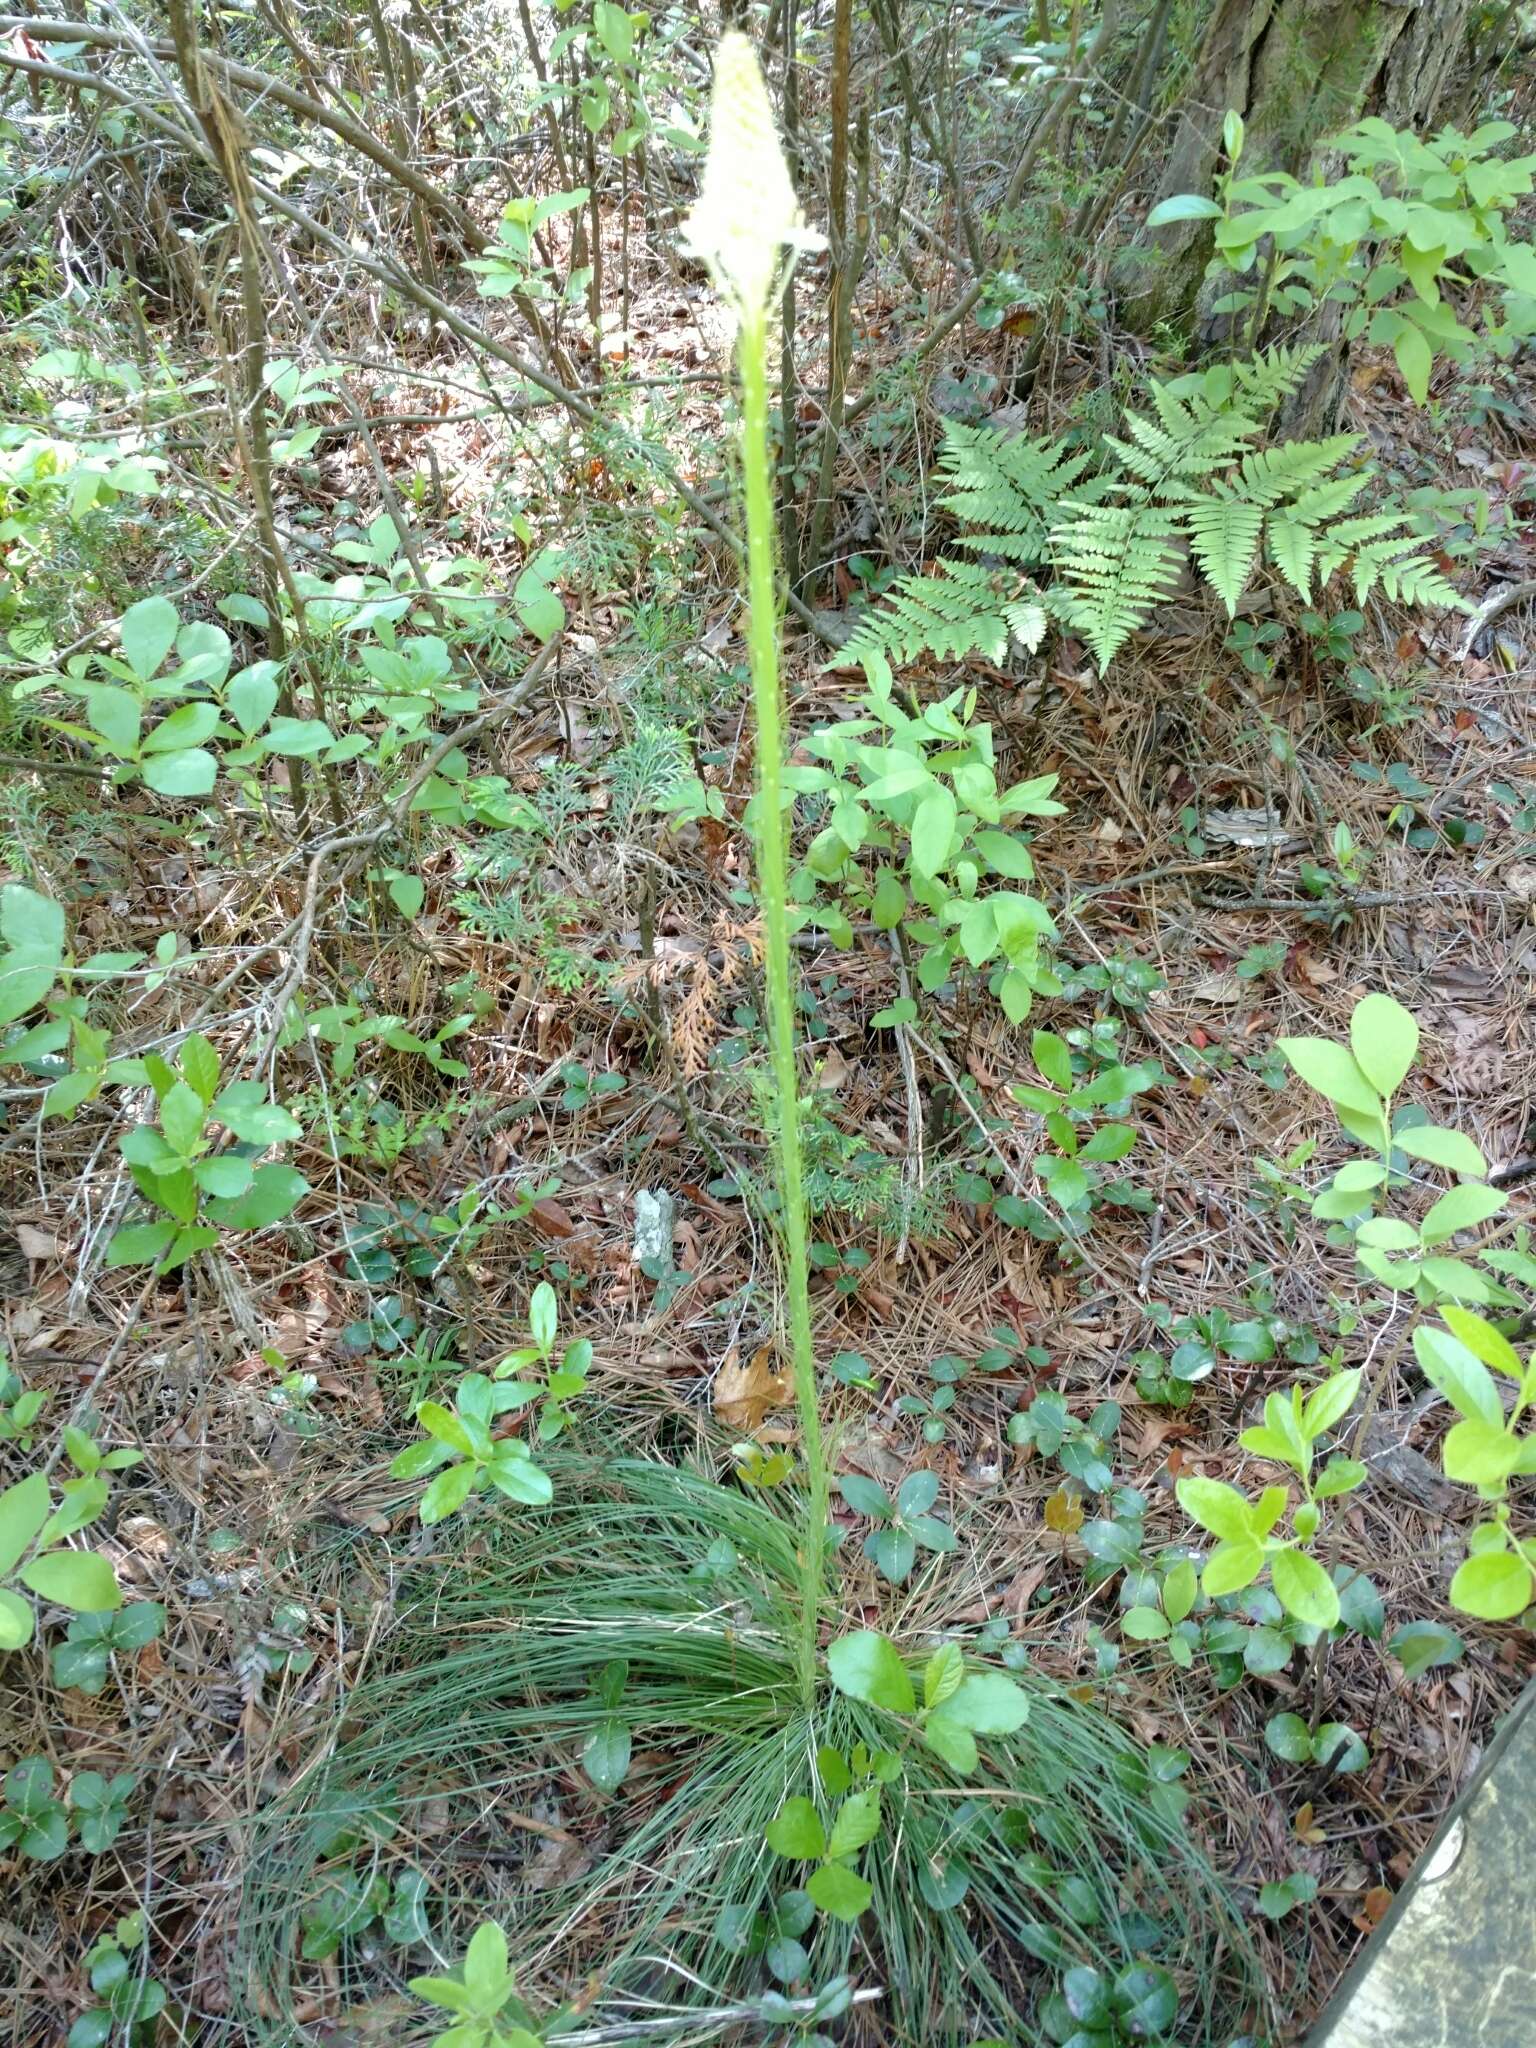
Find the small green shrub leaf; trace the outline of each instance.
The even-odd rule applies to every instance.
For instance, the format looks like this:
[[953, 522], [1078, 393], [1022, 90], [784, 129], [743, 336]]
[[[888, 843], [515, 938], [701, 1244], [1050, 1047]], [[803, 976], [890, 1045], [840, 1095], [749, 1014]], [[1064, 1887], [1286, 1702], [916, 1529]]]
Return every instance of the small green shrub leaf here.
[[18, 1577], [34, 1593], [79, 1613], [96, 1613], [116, 1609], [122, 1605], [122, 1594], [109, 1561], [96, 1553], [63, 1549], [36, 1556], [21, 1567]]
[[804, 1888], [818, 1908], [847, 1925], [855, 1922], [868, 1907], [873, 1897], [873, 1888], [866, 1879], [841, 1864], [828, 1863], [815, 1870]]
[[917, 1708], [911, 1678], [897, 1651], [889, 1640], [875, 1631], [860, 1630], [835, 1640], [828, 1648], [828, 1668], [834, 1684], [848, 1696], [898, 1714], [912, 1714]]
[[1305, 1551], [1287, 1549], [1276, 1554], [1271, 1561], [1271, 1577], [1275, 1593], [1285, 1610], [1295, 1619], [1319, 1628], [1331, 1628], [1338, 1622], [1340, 1610], [1338, 1593], [1323, 1566]]
[[802, 1796], [788, 1798], [767, 1826], [764, 1837], [767, 1844], [776, 1854], [791, 1860], [814, 1860], [826, 1855], [826, 1832], [812, 1801]]
[[1336, 1106], [1347, 1108], [1377, 1123], [1383, 1118], [1383, 1106], [1378, 1092], [1372, 1087], [1349, 1050], [1331, 1040], [1315, 1037], [1278, 1039], [1277, 1048], [1304, 1081]]
[[1374, 991], [1357, 1002], [1350, 1021], [1350, 1044], [1356, 1066], [1380, 1096], [1391, 1098], [1411, 1068], [1418, 1049], [1419, 1031], [1413, 1015], [1388, 995]]

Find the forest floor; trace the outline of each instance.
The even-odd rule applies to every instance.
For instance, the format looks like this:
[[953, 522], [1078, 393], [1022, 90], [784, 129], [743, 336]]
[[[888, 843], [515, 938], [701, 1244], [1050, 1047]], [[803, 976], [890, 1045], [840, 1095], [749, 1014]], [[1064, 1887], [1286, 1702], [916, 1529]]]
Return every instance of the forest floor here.
[[[1354, 1263], [1255, 1162], [1339, 1150], [1332, 1112], [1289, 1077], [1273, 1048], [1282, 1034], [1342, 1035], [1359, 996], [1385, 989], [1415, 1011], [1424, 1039], [1411, 1097], [1506, 1165], [1536, 1150], [1536, 637], [1515, 613], [1458, 659], [1459, 624], [1369, 608], [1352, 655], [1373, 680], [1365, 702], [1297, 658], [1246, 669], [1214, 616], [1192, 603], [1137, 639], [1103, 681], [1070, 639], [1009, 670], [966, 671], [1009, 766], [1058, 776], [1065, 816], [1042, 824], [1033, 849], [1074, 979], [1032, 1022], [1101, 1031], [1121, 1059], [1160, 1063], [1127, 1168], [1137, 1204], [1100, 1212], [1076, 1255], [955, 1195], [955, 1162], [1001, 1158], [1003, 1184], [1029, 1196], [1039, 1127], [1007, 1093], [1029, 1074], [1028, 1039], [985, 1002], [897, 1042], [867, 1020], [892, 989], [885, 936], [801, 946], [802, 1007], [817, 1074], [816, 1356], [863, 1361], [828, 1389], [840, 1467], [893, 1487], [920, 1466], [938, 1475], [961, 1555], [892, 1589], [848, 1549], [852, 1613], [920, 1635], [1003, 1624], [1032, 1667], [1100, 1701], [1142, 1739], [1188, 1753], [1192, 1827], [1250, 1915], [1262, 1883], [1290, 1871], [1317, 1878], [1316, 1901], [1282, 1920], [1251, 1919], [1290, 2039], [1301, 2033], [1391, 1899], [1534, 1664], [1528, 1634], [1458, 1624], [1445, 1599], [1470, 1508], [1438, 1475], [1444, 1412], [1416, 1404], [1390, 1315], [1350, 1324]], [[445, 838], [425, 846], [426, 903], [411, 925], [315, 936], [309, 1008], [356, 991], [430, 1037], [461, 981], [493, 996], [455, 1078], [386, 1050], [369, 1067], [390, 1117], [360, 1115], [341, 1153], [295, 1147], [313, 1189], [292, 1229], [242, 1245], [237, 1262], [146, 1281], [92, 1261], [115, 1171], [88, 1119], [6, 1139], [0, 1159], [6, 1338], [16, 1369], [63, 1410], [89, 1388], [103, 1439], [147, 1452], [117, 1487], [107, 1545], [132, 1596], [164, 1603], [168, 1623], [97, 1698], [49, 1687], [41, 1661], [9, 1660], [0, 1679], [0, 1751], [143, 1778], [150, 1820], [67, 1890], [30, 1866], [8, 1887], [0, 1943], [20, 1990], [0, 2038], [47, 2042], [84, 2002], [78, 1958], [118, 1911], [144, 1909], [183, 2039], [248, 2039], [264, 2018], [240, 1928], [261, 1872], [258, 1821], [348, 1738], [347, 1699], [393, 1649], [402, 1574], [464, 1562], [459, 1524], [420, 1530], [411, 1486], [386, 1475], [433, 1374], [489, 1363], [520, 1341], [532, 1277], [560, 1283], [564, 1326], [596, 1347], [576, 1440], [602, 1457], [655, 1445], [725, 1475], [737, 1439], [793, 1447], [788, 1378], [774, 1335], [769, 1250], [735, 1188], [760, 1167], [761, 1120], [736, 1071], [755, 1002], [741, 609], [725, 555], [632, 528], [655, 514], [593, 455], [571, 526], [566, 630], [547, 689], [481, 747], [543, 815], [544, 838], [476, 864]], [[1295, 1664], [1227, 1690], [1132, 1642], [1106, 1671], [1121, 1581], [1084, 1589], [1083, 1505], [1052, 1459], [1005, 1441], [1007, 1416], [1036, 1389], [1059, 1388], [1078, 1417], [1118, 1402], [1112, 1483], [1146, 1495], [1147, 1550], [1188, 1537], [1171, 1489], [1179, 1474], [1232, 1475], [1238, 1431], [1295, 1371], [1285, 1357], [1223, 1358], [1182, 1409], [1143, 1396], [1135, 1353], [1171, 1349], [1157, 1313], [1263, 1319], [1384, 1372], [1369, 1450], [1379, 1479], [1339, 1515], [1339, 1561], [1369, 1575], [1387, 1619], [1459, 1625], [1466, 1655], [1413, 1680], [1358, 1634], [1325, 1667], [1326, 1714], [1364, 1737], [1370, 1762], [1348, 1775], [1282, 1762], [1264, 1743], [1272, 1712], [1314, 1706]], [[16, 837], [79, 905], [93, 944], [142, 948], [195, 924], [207, 984], [279, 933], [300, 903], [302, 867], [218, 834], [161, 834], [49, 788], [18, 800]], [[1487, 491], [1495, 536], [1469, 594], [1533, 573], [1536, 475], [1528, 433], [1506, 415], [1437, 434], [1370, 361], [1349, 394], [1349, 418], [1407, 478]], [[520, 1826], [558, 1866], [604, 1828], [604, 1803], [571, 1764], [538, 1811], [465, 1833], [424, 1806], [385, 1855], [496, 1901]], [[706, 482], [721, 465], [721, 338], [702, 290], [657, 277], [633, 324], [636, 374], [694, 376], [666, 429]], [[498, 528], [499, 430], [482, 422], [379, 429], [385, 461], [482, 560], [519, 558]], [[405, 1965], [381, 1938], [291, 1967], [293, 2024], [334, 2045], [398, 2039]], [[318, 533], [379, 509], [368, 462], [342, 439], [283, 506]], [[411, 1270], [412, 1220], [451, 1212], [467, 1188], [527, 1213], [489, 1226], [448, 1270]], [[676, 828], [647, 808], [686, 728], [725, 814]], [[797, 729], [852, 702], [857, 686], [807, 637], [791, 637], [789, 685]], [[1064, 348], [1046, 363], [1034, 423], [1045, 427], [1100, 375], [1095, 351]], [[661, 1192], [676, 1205], [669, 1253], [639, 1264], [636, 1197]], [[939, 364], [955, 384], [1005, 368], [983, 336]], [[179, 580], [165, 537], [145, 530], [139, 589]], [[911, 343], [895, 310], [856, 358], [856, 376]], [[369, 373], [374, 411], [418, 411], [420, 386]], [[929, 1432], [936, 1359], [971, 1363]], [[251, 968], [252, 1001], [280, 975], [272, 958]]]

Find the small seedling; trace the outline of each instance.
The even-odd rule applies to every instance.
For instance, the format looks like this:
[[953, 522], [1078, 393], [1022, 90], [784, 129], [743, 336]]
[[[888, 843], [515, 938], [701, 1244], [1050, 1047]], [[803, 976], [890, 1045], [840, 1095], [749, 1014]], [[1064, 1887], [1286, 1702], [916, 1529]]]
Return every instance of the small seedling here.
[[1285, 1611], [1299, 1621], [1327, 1630], [1340, 1621], [1340, 1599], [1332, 1578], [1310, 1551], [1320, 1529], [1322, 1504], [1356, 1489], [1367, 1476], [1367, 1468], [1357, 1460], [1333, 1456], [1314, 1480], [1313, 1468], [1318, 1444], [1347, 1414], [1359, 1389], [1359, 1370], [1334, 1374], [1305, 1397], [1300, 1386], [1266, 1397], [1264, 1424], [1241, 1432], [1240, 1443], [1255, 1455], [1287, 1465], [1298, 1474], [1304, 1497], [1292, 1512], [1290, 1536], [1273, 1534], [1289, 1504], [1286, 1487], [1268, 1487], [1254, 1504], [1232, 1485], [1199, 1476], [1181, 1478], [1177, 1485], [1178, 1500], [1192, 1519], [1218, 1539], [1203, 1572], [1202, 1588], [1211, 1599], [1251, 1585], [1268, 1564], [1273, 1589]]
[[105, 2048], [110, 2041], [126, 2044], [126, 2048], [149, 2048], [155, 2037], [155, 2023], [168, 2001], [163, 1986], [148, 1974], [144, 1917], [137, 1912], [118, 1921], [112, 1934], [99, 1938], [85, 1958], [91, 1988], [104, 2002], [76, 2019], [66, 2038], [65, 2048]]
[[123, 1598], [110, 1562], [102, 1554], [70, 1548], [66, 1539], [98, 1518], [108, 1502], [108, 1483], [100, 1469], [62, 1484], [63, 1499], [54, 1507], [46, 1474], [37, 1471], [0, 1494], [0, 1652], [23, 1647], [32, 1639], [36, 1624], [34, 1607], [17, 1586], [40, 1600], [56, 1602], [77, 1613], [97, 1614], [120, 1608]]
[[64, 1854], [69, 1844], [69, 1816], [63, 1803], [55, 1794], [53, 1769], [44, 1758], [32, 1757], [15, 1764], [3, 1782], [4, 1805], [0, 1809], [0, 1848], [16, 1847], [22, 1855], [40, 1861], [53, 1861]]
[[601, 1713], [584, 1739], [581, 1754], [582, 1768], [590, 1783], [599, 1791], [611, 1795], [623, 1784], [631, 1766], [632, 1736], [630, 1725], [620, 1711], [628, 1675], [627, 1662], [615, 1659], [604, 1666], [594, 1682], [592, 1696]]
[[[529, 1317], [532, 1344], [506, 1355], [495, 1368], [498, 1413], [539, 1401], [538, 1441], [551, 1442], [571, 1426], [569, 1403], [585, 1392], [587, 1376], [593, 1360], [593, 1346], [588, 1339], [577, 1339], [566, 1345], [558, 1365], [551, 1364], [558, 1333], [558, 1302], [553, 1286], [541, 1281], [530, 1298]], [[531, 1368], [544, 1368], [542, 1381], [517, 1378], [507, 1382], [507, 1375], [527, 1372]]]
[[914, 1419], [921, 1418], [923, 1442], [932, 1445], [944, 1441], [947, 1431], [947, 1419], [957, 1399], [957, 1386], [970, 1369], [967, 1361], [952, 1355], [944, 1355], [934, 1360], [929, 1369], [930, 1376], [936, 1385], [928, 1396], [909, 1395], [901, 1397], [896, 1404], [897, 1412]]
[[522, 1505], [545, 1505], [553, 1496], [552, 1482], [524, 1442], [514, 1437], [492, 1437], [491, 1424], [502, 1413], [526, 1404], [516, 1388], [500, 1386], [484, 1375], [471, 1373], [459, 1381], [453, 1406], [430, 1400], [419, 1403], [415, 1418], [427, 1432], [426, 1440], [409, 1446], [395, 1457], [389, 1468], [393, 1477], [414, 1479], [435, 1471], [417, 1506], [421, 1521], [429, 1527], [461, 1509], [473, 1493], [492, 1488]]
[[1036, 1393], [1027, 1409], [1016, 1411], [1009, 1419], [1006, 1432], [1010, 1445], [1032, 1446], [1044, 1456], [1055, 1458], [1063, 1471], [1090, 1493], [1104, 1493], [1114, 1482], [1109, 1453], [1121, 1420], [1121, 1410], [1116, 1402], [1099, 1403], [1086, 1423], [1071, 1413], [1064, 1395], [1052, 1389]]
[[509, 1966], [506, 1936], [498, 1924], [485, 1921], [469, 1941], [458, 1977], [424, 1976], [409, 1979], [409, 1988], [418, 1998], [457, 2015], [454, 2023], [433, 2038], [433, 2048], [543, 2048], [546, 2035], [530, 2007], [517, 1994], [515, 1977]]
[[1257, 1911], [1268, 1919], [1281, 1920], [1298, 1906], [1310, 1903], [1317, 1896], [1318, 1880], [1312, 1874], [1296, 1872], [1283, 1879], [1265, 1882], [1261, 1887], [1257, 1903]]
[[54, 1683], [95, 1697], [103, 1691], [114, 1654], [135, 1652], [160, 1636], [164, 1626], [164, 1607], [154, 1602], [137, 1602], [110, 1612], [78, 1614], [67, 1624], [65, 1642], [55, 1645], [50, 1655]]
[[905, 1582], [914, 1567], [919, 1546], [934, 1553], [954, 1552], [958, 1542], [950, 1525], [930, 1512], [938, 1496], [940, 1482], [936, 1473], [921, 1471], [910, 1474], [899, 1487], [894, 1500], [874, 1481], [859, 1474], [846, 1474], [837, 1482], [844, 1501], [854, 1511], [876, 1524], [864, 1540], [863, 1551], [883, 1577], [897, 1585]]

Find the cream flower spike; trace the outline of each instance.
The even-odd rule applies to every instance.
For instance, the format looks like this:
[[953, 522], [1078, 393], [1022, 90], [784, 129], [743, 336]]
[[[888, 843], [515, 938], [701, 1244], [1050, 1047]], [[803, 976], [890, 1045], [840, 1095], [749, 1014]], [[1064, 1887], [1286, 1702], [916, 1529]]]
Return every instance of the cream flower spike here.
[[760, 326], [785, 270], [785, 255], [825, 247], [824, 238], [805, 227], [776, 129], [765, 83], [752, 45], [741, 33], [729, 32], [720, 40], [715, 57], [709, 145], [699, 197], [684, 226], [684, 246], [708, 265], [717, 288], [733, 305], [743, 326]]

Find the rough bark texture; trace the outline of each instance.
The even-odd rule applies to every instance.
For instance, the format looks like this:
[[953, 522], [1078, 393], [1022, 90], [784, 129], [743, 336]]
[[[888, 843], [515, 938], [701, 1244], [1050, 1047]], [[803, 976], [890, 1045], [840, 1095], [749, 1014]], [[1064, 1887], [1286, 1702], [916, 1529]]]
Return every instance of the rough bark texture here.
[[[1218, 0], [1179, 119], [1159, 198], [1185, 192], [1211, 193], [1226, 110], [1239, 110], [1246, 123], [1243, 169], [1303, 172], [1316, 141], [1370, 113], [1401, 126], [1421, 127], [1430, 122], [1462, 46], [1468, 0]], [[1210, 246], [1207, 226], [1185, 221], [1154, 233], [1160, 260], [1133, 294], [1138, 313], [1145, 319], [1190, 320]]]

